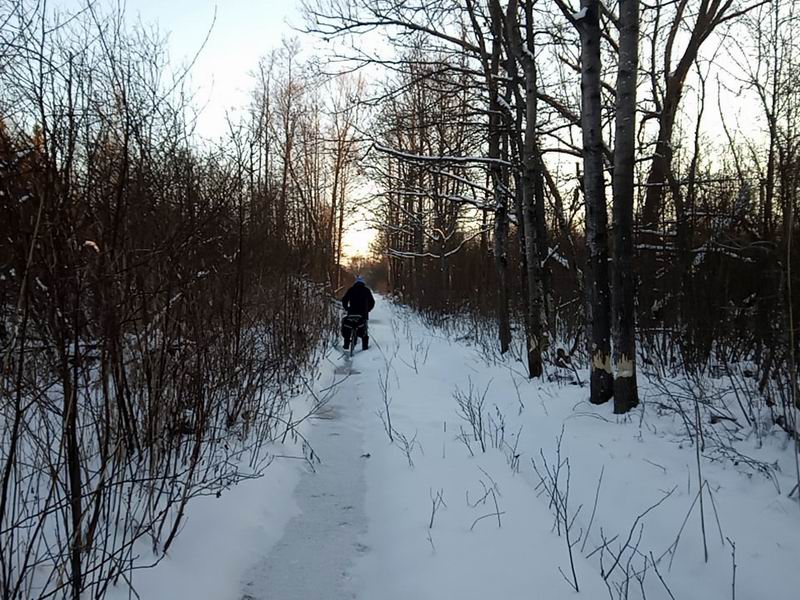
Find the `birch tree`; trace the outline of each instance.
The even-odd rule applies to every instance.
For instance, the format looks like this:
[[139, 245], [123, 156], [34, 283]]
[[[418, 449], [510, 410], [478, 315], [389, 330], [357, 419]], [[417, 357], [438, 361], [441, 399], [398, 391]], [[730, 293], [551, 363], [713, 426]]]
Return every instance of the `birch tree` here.
[[[506, 14], [506, 26], [510, 49], [522, 69], [524, 81], [524, 101], [521, 97], [517, 103], [524, 106], [524, 133], [520, 157], [522, 168], [520, 195], [522, 200], [521, 212], [522, 222], [518, 224], [524, 232], [524, 242], [527, 296], [526, 316], [527, 322], [527, 346], [529, 377], [540, 377], [542, 373], [542, 353], [549, 347], [544, 313], [545, 297], [543, 270], [544, 254], [547, 248], [544, 208], [544, 200], [542, 162], [537, 130], [538, 112], [537, 66], [535, 57], [533, 3], [525, 2], [523, 6], [524, 18], [525, 42], [521, 38], [517, 0], [510, 0]], [[521, 129], [521, 121], [516, 126]]]
[[614, 384], [614, 413], [624, 413], [638, 404], [636, 373], [636, 353], [633, 258], [633, 218], [635, 182], [634, 177], [639, 28], [639, 0], [619, 0], [619, 52], [616, 94], [615, 136], [613, 182], [613, 296], [614, 360], [615, 375]]
[[607, 401], [613, 396], [613, 380], [611, 358], [607, 215], [604, 169], [604, 146], [602, 132], [600, 25], [599, 17], [600, 5], [599, 0], [581, 0], [581, 10], [570, 17], [580, 33], [581, 45], [581, 124], [583, 167], [583, 190], [585, 201], [585, 221], [587, 252], [586, 279], [586, 290], [589, 315], [586, 321], [589, 329], [590, 361], [590, 399], [592, 403], [599, 404]]

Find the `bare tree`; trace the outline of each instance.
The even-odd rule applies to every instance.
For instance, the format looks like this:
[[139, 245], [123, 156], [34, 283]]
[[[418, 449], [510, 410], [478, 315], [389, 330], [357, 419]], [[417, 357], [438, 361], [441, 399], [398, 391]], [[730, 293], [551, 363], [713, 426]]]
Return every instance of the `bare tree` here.
[[613, 396], [613, 379], [611, 362], [609, 273], [608, 269], [607, 214], [605, 194], [604, 159], [604, 144], [602, 135], [600, 3], [596, 0], [581, 0], [581, 10], [573, 15], [565, 4], [559, 3], [562, 12], [579, 30], [581, 42], [581, 121], [583, 168], [583, 190], [585, 201], [586, 240], [587, 248], [586, 288], [588, 317], [586, 321], [590, 330], [589, 340], [591, 365], [590, 382], [590, 400], [597, 405], [607, 401]]
[[517, 103], [525, 106], [524, 123], [524, 140], [521, 146], [522, 174], [521, 178], [522, 214], [521, 225], [524, 232], [527, 293], [527, 341], [529, 376], [542, 377], [542, 354], [549, 347], [545, 313], [544, 264], [547, 248], [545, 221], [542, 159], [537, 134], [538, 108], [537, 70], [535, 54], [533, 3], [525, 2], [524, 7], [526, 40], [524, 45], [519, 30], [517, 2], [512, 0], [507, 7], [506, 25], [510, 44], [515, 60], [520, 63], [524, 76], [524, 101], [520, 98]]
[[[286, 408], [287, 395], [315, 363], [320, 345], [333, 324], [325, 284], [316, 283], [311, 274], [314, 221], [324, 218], [329, 208], [310, 195], [303, 198], [296, 182], [321, 187], [326, 174], [314, 144], [313, 119], [296, 120], [291, 154], [305, 158], [318, 172], [286, 177], [286, 186], [264, 184], [265, 174], [282, 184], [283, 168], [259, 168], [254, 148], [263, 140], [263, 129], [232, 123], [229, 139], [219, 147], [200, 151], [191, 138], [183, 70], [169, 74], [160, 38], [142, 29], [127, 30], [120, 12], [103, 13], [92, 3], [77, 14], [58, 16], [41, 4], [19, 2], [13, 15], [16, 52], [4, 55], [0, 78], [0, 307], [0, 420], [10, 425], [0, 431], [0, 594], [5, 599], [60, 597], [102, 597], [115, 581], [131, 581], [132, 571], [145, 563], [139, 544], [148, 541], [157, 562], [177, 538], [190, 500], [259, 473], [269, 463], [262, 444], [297, 433]], [[237, 466], [246, 458], [252, 472]], [[281, 202], [285, 212], [272, 211]]]
[[[658, 124], [658, 132], [647, 183], [645, 202], [642, 211], [642, 228], [656, 229], [662, 209], [664, 193], [672, 177], [672, 163], [674, 155], [673, 132], [687, 77], [703, 44], [717, 28], [726, 22], [738, 17], [764, 2], [755, 2], [739, 10], [734, 9], [734, 0], [700, 0], [695, 9], [691, 0], [681, 0], [675, 4], [674, 13], [668, 27], [664, 27], [666, 34], [663, 53], [663, 64], [660, 69], [651, 69], [650, 74], [656, 116]], [[691, 28], [683, 52], [674, 64], [676, 48], [688, 15], [694, 15], [694, 23]], [[652, 54], [654, 62], [659, 54], [655, 48], [660, 34], [657, 30], [652, 37]], [[660, 16], [663, 9], [659, 3], [654, 9], [659, 13], [656, 21], [660, 31]]]
[[614, 357], [615, 374], [614, 385], [614, 413], [624, 413], [638, 404], [636, 373], [636, 354], [633, 256], [633, 218], [635, 181], [634, 176], [636, 116], [636, 94], [638, 70], [639, 18], [638, 0], [621, 0], [619, 4], [619, 55], [616, 94], [615, 136], [613, 182], [613, 303]]

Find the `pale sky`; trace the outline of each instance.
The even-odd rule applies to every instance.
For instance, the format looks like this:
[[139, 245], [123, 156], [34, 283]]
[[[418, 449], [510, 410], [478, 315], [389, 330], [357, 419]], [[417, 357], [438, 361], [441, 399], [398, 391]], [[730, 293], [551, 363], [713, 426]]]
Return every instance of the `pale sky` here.
[[127, 0], [126, 12], [131, 20], [139, 16], [145, 23], [157, 23], [160, 29], [168, 34], [171, 60], [175, 65], [191, 61], [201, 47], [210, 28], [210, 36], [191, 71], [192, 88], [197, 90], [197, 103], [204, 107], [198, 122], [198, 134], [207, 137], [217, 137], [225, 132], [225, 110], [240, 108], [248, 103], [248, 92], [252, 85], [250, 74], [256, 67], [259, 59], [281, 43], [282, 38], [299, 35], [290, 28], [299, 24], [300, 18], [295, 0], [134, 0]]

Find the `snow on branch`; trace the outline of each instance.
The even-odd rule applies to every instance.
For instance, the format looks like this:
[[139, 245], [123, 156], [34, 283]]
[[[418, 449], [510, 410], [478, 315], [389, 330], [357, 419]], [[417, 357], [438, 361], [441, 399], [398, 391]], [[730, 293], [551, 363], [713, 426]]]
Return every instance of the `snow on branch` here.
[[585, 18], [586, 18], [588, 11], [588, 7], [584, 6], [577, 12], [572, 13], [572, 17], [575, 21], [579, 21]]
[[499, 164], [504, 166], [511, 167], [512, 165], [509, 161], [493, 158], [477, 156], [457, 156], [447, 155], [441, 156], [421, 155], [409, 153], [378, 144], [374, 144], [375, 149], [379, 151], [404, 160], [421, 162], [436, 163], [465, 163], [488, 164]]
[[453, 249], [442, 254], [437, 254], [430, 252], [415, 252], [403, 251], [390, 248], [388, 251], [388, 256], [396, 258], [433, 258], [438, 259], [447, 258], [455, 254], [463, 248], [466, 244], [480, 235], [489, 231], [489, 228], [484, 229], [482, 228], [477, 230], [472, 234], [463, 240]]

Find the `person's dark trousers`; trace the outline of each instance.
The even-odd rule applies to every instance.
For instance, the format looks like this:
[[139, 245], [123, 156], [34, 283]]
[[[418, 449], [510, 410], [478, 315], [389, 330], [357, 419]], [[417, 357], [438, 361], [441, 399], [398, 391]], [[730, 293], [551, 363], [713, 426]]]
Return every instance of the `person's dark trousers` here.
[[367, 350], [369, 345], [368, 324], [368, 320], [365, 320], [363, 326], [361, 335], [362, 339], [362, 350]]
[[344, 344], [343, 346], [345, 350], [349, 349], [350, 343], [350, 329], [348, 328], [344, 328], [342, 329], [342, 333], [344, 340]]
[[368, 346], [368, 333], [367, 318], [361, 315], [348, 315], [343, 318], [341, 332], [344, 339], [344, 349], [348, 349], [351, 342], [355, 344], [358, 337], [362, 337], [362, 349], [365, 350]]

